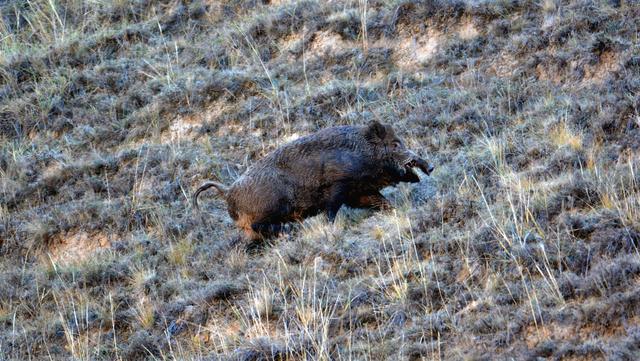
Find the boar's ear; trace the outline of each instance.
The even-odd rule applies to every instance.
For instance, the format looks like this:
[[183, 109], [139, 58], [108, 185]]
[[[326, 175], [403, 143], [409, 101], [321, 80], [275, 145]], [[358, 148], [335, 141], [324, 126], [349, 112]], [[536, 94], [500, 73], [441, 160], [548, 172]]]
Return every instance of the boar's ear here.
[[365, 137], [371, 142], [378, 142], [384, 139], [386, 135], [386, 127], [377, 121], [372, 121], [368, 126], [365, 132]]

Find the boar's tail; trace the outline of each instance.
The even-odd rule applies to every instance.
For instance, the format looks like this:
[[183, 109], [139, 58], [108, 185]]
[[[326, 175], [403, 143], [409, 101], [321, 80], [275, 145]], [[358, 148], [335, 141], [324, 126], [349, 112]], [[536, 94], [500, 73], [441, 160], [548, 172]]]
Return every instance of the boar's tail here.
[[215, 187], [218, 192], [224, 197], [226, 197], [229, 188], [226, 186], [220, 183], [212, 181], [208, 181], [203, 184], [197, 189], [193, 195], [192, 200], [194, 206], [196, 210], [199, 210], [198, 202], [197, 200], [200, 193], [212, 187]]

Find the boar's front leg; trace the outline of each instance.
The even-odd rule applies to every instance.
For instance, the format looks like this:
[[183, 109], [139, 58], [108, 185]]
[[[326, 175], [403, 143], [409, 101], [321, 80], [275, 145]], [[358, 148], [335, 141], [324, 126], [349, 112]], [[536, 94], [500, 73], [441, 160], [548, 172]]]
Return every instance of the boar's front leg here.
[[329, 222], [333, 223], [339, 210], [342, 205], [346, 203], [347, 199], [346, 194], [346, 185], [338, 183], [332, 186], [327, 190], [326, 197], [326, 203], [325, 212], [329, 221]]
[[374, 192], [376, 193], [361, 195], [357, 196], [350, 199], [347, 203], [348, 206], [354, 208], [363, 208], [375, 210], [380, 210], [393, 208], [389, 202], [383, 195], [378, 192]]

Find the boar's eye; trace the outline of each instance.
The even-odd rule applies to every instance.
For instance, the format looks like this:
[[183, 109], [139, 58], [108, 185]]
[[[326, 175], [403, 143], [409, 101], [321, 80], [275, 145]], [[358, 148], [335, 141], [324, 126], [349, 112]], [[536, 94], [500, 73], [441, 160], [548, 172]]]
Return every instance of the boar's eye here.
[[392, 144], [392, 148], [395, 149], [399, 148], [401, 147], [401, 143], [398, 141], [394, 141]]

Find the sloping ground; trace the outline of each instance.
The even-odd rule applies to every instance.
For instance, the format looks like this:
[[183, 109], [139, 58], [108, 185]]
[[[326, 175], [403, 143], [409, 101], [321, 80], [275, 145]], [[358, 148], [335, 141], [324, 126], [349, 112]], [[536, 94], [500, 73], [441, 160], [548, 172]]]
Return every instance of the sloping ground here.
[[[0, 47], [1, 220], [0, 225], [0, 359], [330, 359], [596, 359], [634, 360], [640, 353], [640, 172], [640, 50], [638, 43], [640, 4], [630, 1], [519, 1], [187, 2], [168, 1], [98, 2], [33, 0], [1, 4]], [[374, 214], [344, 209], [334, 226], [317, 216], [280, 238], [253, 248], [239, 243], [222, 201], [203, 196], [203, 216], [191, 211], [189, 195], [204, 179], [217, 178], [229, 184], [246, 166], [286, 141], [333, 124], [359, 124], [375, 119], [391, 123], [411, 146], [438, 165], [431, 180], [389, 191], [397, 210]]]

